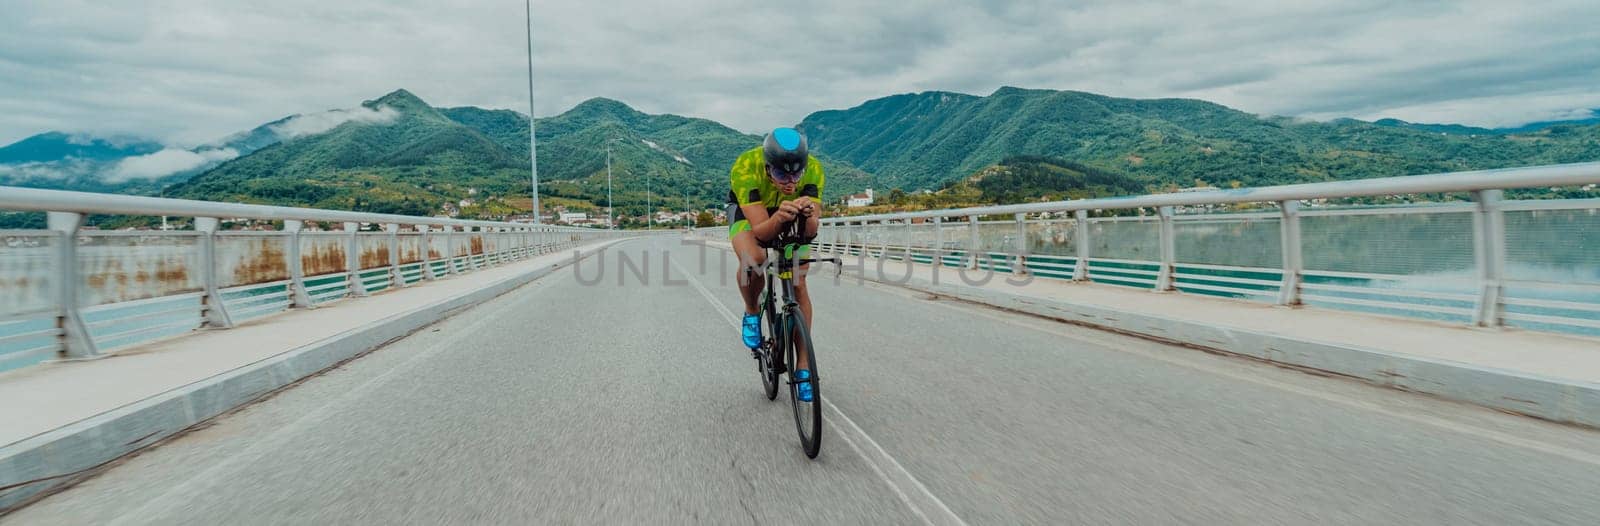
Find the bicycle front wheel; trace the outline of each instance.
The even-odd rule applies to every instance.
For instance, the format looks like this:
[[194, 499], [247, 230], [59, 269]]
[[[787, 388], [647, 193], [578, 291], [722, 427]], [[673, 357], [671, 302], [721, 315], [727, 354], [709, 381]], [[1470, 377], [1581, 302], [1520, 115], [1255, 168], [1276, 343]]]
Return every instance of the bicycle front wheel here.
[[[785, 351], [786, 358], [789, 365], [790, 393], [797, 429], [803, 450], [808, 458], [816, 458], [820, 450], [822, 430], [822, 398], [817, 370], [817, 353], [803, 314], [799, 309], [794, 309], [788, 318], [792, 337], [788, 339]], [[801, 402], [796, 372], [800, 370], [797, 353], [798, 345], [806, 349], [808, 356], [807, 364], [804, 369], [808, 371], [813, 397], [812, 402]]]

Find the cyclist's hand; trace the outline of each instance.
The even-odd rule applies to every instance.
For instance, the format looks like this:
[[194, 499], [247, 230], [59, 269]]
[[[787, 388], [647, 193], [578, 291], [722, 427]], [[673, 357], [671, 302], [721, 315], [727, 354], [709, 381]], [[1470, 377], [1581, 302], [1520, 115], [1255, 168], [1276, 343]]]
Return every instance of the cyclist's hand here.
[[789, 203], [795, 203], [795, 209], [797, 209], [797, 216], [806, 217], [816, 216], [816, 202], [809, 197], [802, 197]]
[[793, 201], [781, 202], [774, 216], [784, 223], [787, 223], [794, 220], [800, 214], [800, 207]]

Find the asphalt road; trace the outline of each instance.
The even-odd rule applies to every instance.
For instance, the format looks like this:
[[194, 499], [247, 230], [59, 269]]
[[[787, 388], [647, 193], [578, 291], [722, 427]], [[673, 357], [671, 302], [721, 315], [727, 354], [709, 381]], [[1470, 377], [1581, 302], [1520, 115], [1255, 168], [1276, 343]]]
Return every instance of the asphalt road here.
[[765, 401], [749, 353], [739, 347], [731, 318], [740, 308], [726, 252], [683, 246], [675, 237], [632, 242], [464, 313], [124, 462], [99, 476], [0, 520], [18, 524], [297, 524], [576, 523], [1075, 524], [1600, 524], [1600, 433], [997, 311], [850, 279], [813, 278], [817, 346], [828, 425], [820, 458], [808, 461], [798, 447], [787, 400]]

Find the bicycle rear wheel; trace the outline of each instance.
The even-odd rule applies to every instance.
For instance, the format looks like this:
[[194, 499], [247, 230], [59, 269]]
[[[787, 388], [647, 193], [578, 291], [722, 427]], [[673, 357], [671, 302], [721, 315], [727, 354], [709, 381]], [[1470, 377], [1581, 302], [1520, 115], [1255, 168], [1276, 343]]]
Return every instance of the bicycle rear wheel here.
[[[816, 458], [820, 450], [822, 427], [822, 397], [818, 380], [816, 351], [803, 314], [799, 309], [794, 309], [788, 318], [792, 336], [785, 347], [785, 359], [789, 365], [790, 393], [797, 429], [803, 450], [808, 458]], [[799, 398], [799, 384], [795, 379], [798, 368], [796, 343], [801, 343], [808, 351], [808, 362], [805, 369], [809, 371], [809, 382], [812, 388], [813, 398], [812, 402], [802, 402]]]

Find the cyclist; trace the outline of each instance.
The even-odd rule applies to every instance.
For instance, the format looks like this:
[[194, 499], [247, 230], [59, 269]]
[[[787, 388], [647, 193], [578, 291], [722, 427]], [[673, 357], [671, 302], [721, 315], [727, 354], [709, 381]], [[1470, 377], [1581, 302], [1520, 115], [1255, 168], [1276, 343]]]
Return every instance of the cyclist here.
[[[742, 342], [753, 351], [760, 346], [760, 315], [757, 303], [766, 281], [758, 272], [766, 258], [766, 248], [776, 248], [777, 237], [798, 219], [803, 219], [801, 234], [804, 241], [812, 240], [818, 233], [824, 178], [821, 164], [808, 153], [806, 138], [794, 128], [776, 128], [766, 135], [762, 145], [742, 153], [731, 167], [729, 200], [731, 204], [729, 237], [740, 264], [738, 281], [745, 308], [742, 325]], [[804, 277], [809, 265], [803, 265], [794, 275], [793, 281], [798, 303], [809, 328], [812, 318], [812, 308]], [[797, 349], [798, 380], [809, 379], [808, 356], [805, 349]], [[810, 403], [813, 398], [811, 383], [799, 383], [799, 399]], [[808, 258], [810, 244], [799, 247], [797, 258]]]

